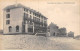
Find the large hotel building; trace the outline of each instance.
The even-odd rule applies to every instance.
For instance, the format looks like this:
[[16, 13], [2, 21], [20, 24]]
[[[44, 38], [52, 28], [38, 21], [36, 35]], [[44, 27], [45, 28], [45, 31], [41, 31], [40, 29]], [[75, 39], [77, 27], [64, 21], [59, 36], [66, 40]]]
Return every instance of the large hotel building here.
[[3, 33], [6, 34], [14, 34], [18, 33], [16, 34], [21, 33], [25, 33], [32, 34], [30, 33], [34, 34], [32, 33], [43, 32], [47, 32], [47, 18], [45, 16], [38, 12], [34, 10], [24, 6], [20, 4], [16, 4], [18, 5], [12, 5], [8, 6], [3, 9], [4, 10], [3, 13], [3, 31], [4, 29]]

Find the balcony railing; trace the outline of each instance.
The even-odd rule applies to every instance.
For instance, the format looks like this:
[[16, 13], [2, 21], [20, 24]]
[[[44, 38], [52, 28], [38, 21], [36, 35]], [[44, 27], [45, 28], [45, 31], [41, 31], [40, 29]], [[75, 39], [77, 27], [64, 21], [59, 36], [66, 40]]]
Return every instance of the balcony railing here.
[[37, 24], [41, 25], [44, 26], [42, 25], [47, 26], [47, 23], [39, 22], [41, 21], [33, 19], [26, 17], [24, 18], [24, 22], [25, 20], [36, 23]]

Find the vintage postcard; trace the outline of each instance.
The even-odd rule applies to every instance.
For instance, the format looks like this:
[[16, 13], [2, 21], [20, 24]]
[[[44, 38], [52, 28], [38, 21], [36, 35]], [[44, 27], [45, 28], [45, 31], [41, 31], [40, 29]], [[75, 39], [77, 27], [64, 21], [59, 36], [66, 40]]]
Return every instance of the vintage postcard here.
[[80, 50], [80, 0], [0, 0], [0, 50]]

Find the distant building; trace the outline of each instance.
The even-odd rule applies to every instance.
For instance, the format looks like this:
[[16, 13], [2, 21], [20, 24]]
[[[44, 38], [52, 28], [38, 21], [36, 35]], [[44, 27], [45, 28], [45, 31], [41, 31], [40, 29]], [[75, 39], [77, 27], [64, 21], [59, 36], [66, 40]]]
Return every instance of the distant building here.
[[47, 18], [45, 16], [38, 12], [34, 10], [24, 6], [20, 4], [16, 5], [12, 5], [8, 6], [3, 9], [4, 10], [3, 19], [4, 19], [3, 22], [3, 31], [4, 29], [3, 33], [6, 34], [22, 33], [31, 33], [29, 34], [33, 33], [31, 34], [38, 32], [46, 32], [47, 30]]
[[78, 35], [73, 38], [79, 40], [80, 40], [80, 35]]
[[56, 36], [63, 37], [67, 36], [66, 29], [67, 28], [59, 28], [56, 24], [52, 23], [48, 26], [48, 32], [47, 36]]
[[64, 28], [59, 28], [60, 33], [59, 36], [67, 36], [67, 34], [66, 30], [67, 32], [66, 28], [62, 27]]
[[55, 36], [59, 35], [59, 33], [58, 26], [52, 23], [48, 26], [48, 32], [51, 34], [48, 36]]
[[70, 31], [68, 34], [68, 37], [74, 37], [74, 32]]

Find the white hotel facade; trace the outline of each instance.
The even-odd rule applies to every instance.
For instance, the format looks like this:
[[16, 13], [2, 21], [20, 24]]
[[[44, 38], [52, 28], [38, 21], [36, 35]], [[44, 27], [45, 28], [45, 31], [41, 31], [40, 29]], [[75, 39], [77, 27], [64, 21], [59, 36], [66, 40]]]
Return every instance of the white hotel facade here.
[[30, 34], [28, 33], [32, 34], [30, 33], [34, 34], [32, 33], [43, 32], [47, 32], [47, 18], [45, 16], [38, 12], [34, 10], [24, 6], [20, 4], [19, 3], [16, 7], [16, 5], [12, 5], [8, 6], [3, 9], [3, 31], [4, 29], [3, 33], [6, 34], [15, 34], [26, 33]]

